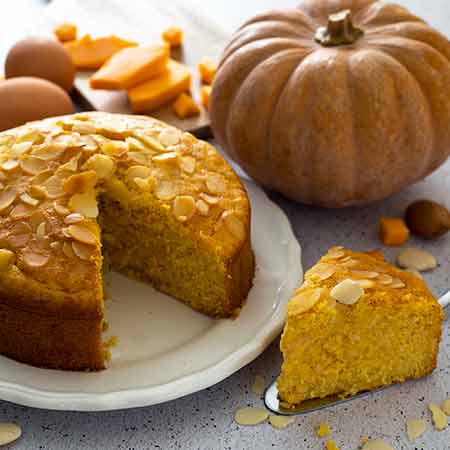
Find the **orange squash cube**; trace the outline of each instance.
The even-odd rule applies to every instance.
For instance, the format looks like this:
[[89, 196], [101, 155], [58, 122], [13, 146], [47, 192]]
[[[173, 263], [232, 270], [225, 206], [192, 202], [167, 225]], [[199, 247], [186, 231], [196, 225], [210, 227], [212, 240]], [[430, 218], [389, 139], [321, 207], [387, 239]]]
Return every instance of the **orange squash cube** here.
[[167, 68], [164, 73], [132, 88], [127, 91], [131, 108], [135, 112], [148, 112], [156, 109], [171, 102], [182, 93], [190, 90], [191, 82], [191, 74], [189, 70], [185, 65], [170, 59], [168, 63]]
[[89, 80], [90, 86], [95, 89], [128, 89], [163, 73], [166, 69], [169, 58], [170, 49], [167, 43], [125, 48], [114, 54]]
[[203, 85], [205, 86], [201, 86], [200, 90], [201, 102], [203, 106], [207, 109], [209, 109], [209, 101], [212, 89], [213, 88], [209, 85]]
[[191, 96], [183, 92], [176, 100], [173, 104], [173, 108], [174, 112], [178, 118], [183, 119], [200, 115], [200, 108]]
[[403, 219], [399, 218], [392, 218], [382, 217], [380, 220], [379, 227], [380, 239], [384, 245], [393, 246], [399, 246], [405, 244], [409, 237], [409, 230], [406, 225]]
[[113, 35], [105, 37], [94, 39], [89, 35], [86, 35], [77, 40], [65, 43], [64, 45], [70, 56], [75, 67], [79, 69], [98, 69], [113, 55], [120, 50], [127, 47], [136, 46], [137, 42], [128, 41]]
[[66, 42], [75, 40], [77, 36], [77, 26], [69, 22], [65, 22], [55, 27], [53, 31], [55, 35], [60, 42]]
[[167, 42], [171, 47], [178, 47], [182, 44], [183, 38], [183, 33], [182, 29], [176, 26], [172, 26], [168, 28], [162, 33], [162, 36], [163, 40]]
[[198, 65], [198, 69], [201, 81], [206, 84], [211, 85], [217, 70], [217, 63], [209, 57], [205, 57], [200, 60]]

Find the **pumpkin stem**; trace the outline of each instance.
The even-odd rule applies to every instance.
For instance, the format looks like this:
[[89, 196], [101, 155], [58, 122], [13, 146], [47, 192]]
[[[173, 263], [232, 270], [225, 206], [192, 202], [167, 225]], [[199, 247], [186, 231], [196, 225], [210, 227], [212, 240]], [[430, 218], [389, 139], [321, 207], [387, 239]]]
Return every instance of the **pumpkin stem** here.
[[323, 46], [335, 46], [353, 44], [358, 39], [363, 36], [364, 31], [354, 26], [351, 19], [351, 11], [347, 9], [348, 10], [343, 10], [329, 16], [327, 27], [320, 27], [315, 34], [315, 40]]

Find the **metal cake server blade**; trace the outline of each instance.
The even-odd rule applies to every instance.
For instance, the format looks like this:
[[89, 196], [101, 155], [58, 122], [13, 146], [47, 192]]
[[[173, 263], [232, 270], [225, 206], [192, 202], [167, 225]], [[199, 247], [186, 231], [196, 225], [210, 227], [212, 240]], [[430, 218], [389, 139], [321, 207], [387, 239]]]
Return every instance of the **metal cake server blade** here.
[[[290, 416], [301, 415], [329, 407], [345, 403], [357, 399], [363, 398], [394, 386], [395, 384], [383, 387], [373, 390], [359, 393], [349, 397], [341, 398], [337, 395], [335, 395], [319, 399], [314, 399], [305, 401], [293, 408], [283, 408], [280, 404], [276, 380], [266, 389], [264, 397], [264, 402], [266, 407], [273, 412], [280, 415]], [[439, 303], [442, 308], [446, 308], [450, 303], [450, 290], [439, 299]]]

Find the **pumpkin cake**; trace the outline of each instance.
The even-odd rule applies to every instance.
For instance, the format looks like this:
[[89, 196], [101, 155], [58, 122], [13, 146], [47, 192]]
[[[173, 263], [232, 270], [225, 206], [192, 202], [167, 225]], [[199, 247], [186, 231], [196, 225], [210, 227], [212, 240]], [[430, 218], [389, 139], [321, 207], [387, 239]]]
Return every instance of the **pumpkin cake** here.
[[336, 395], [344, 397], [386, 385], [424, 376], [435, 369], [441, 334], [441, 323], [444, 317], [442, 309], [421, 279], [411, 273], [403, 271], [385, 262], [383, 256], [378, 252], [358, 253], [334, 246], [305, 276], [305, 281], [289, 302], [287, 308], [287, 320], [281, 340], [281, 348], [284, 358], [281, 374], [278, 380], [279, 397], [284, 407], [292, 407], [306, 400]]
[[103, 313], [102, 269], [111, 268], [148, 283], [210, 317], [223, 318], [238, 314], [252, 284], [254, 261], [250, 240], [250, 208], [246, 191], [234, 171], [211, 145], [152, 118], [92, 112], [54, 118], [27, 124], [0, 134], [0, 316], [0, 354], [40, 367], [76, 370], [97, 370], [105, 368], [108, 353], [102, 341]]

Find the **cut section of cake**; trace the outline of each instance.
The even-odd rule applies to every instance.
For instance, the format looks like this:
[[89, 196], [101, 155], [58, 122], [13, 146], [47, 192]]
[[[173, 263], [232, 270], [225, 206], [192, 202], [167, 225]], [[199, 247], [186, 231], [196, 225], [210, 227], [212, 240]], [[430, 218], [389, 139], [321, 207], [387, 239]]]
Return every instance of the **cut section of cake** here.
[[283, 406], [289, 408], [309, 399], [322, 398], [332, 395], [347, 396], [426, 375], [436, 367], [441, 333], [441, 324], [444, 316], [442, 309], [422, 280], [415, 275], [401, 270], [387, 263], [379, 252], [359, 253], [334, 246], [305, 276], [305, 281], [289, 302], [287, 308], [287, 319], [281, 341], [281, 349], [284, 359], [278, 383], [279, 396]]
[[0, 133], [0, 319], [0, 353], [20, 361], [43, 367], [78, 370], [97, 370], [105, 368], [107, 353], [102, 341], [103, 313], [102, 270], [111, 268], [148, 283], [203, 313], [216, 318], [234, 317], [238, 314], [251, 286], [254, 272], [254, 259], [250, 241], [250, 207], [246, 191], [234, 171], [211, 145], [177, 129], [151, 118], [93, 112], [43, 120]]

